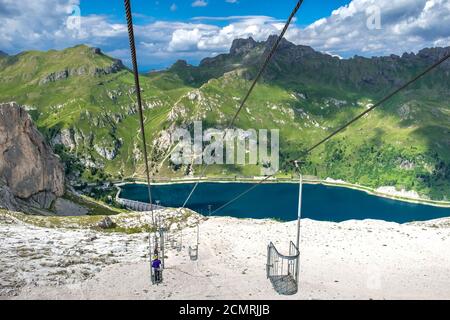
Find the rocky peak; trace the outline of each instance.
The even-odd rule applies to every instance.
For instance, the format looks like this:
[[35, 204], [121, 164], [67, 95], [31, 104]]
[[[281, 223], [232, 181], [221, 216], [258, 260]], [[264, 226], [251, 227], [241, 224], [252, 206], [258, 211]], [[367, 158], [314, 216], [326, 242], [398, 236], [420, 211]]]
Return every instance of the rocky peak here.
[[401, 59], [406, 60], [413, 60], [418, 58], [423, 59], [427, 59], [436, 60], [445, 56], [445, 55], [450, 53], [450, 47], [435, 47], [431, 48], [426, 48], [422, 49], [416, 54], [412, 52], [408, 53], [408, 52], [403, 53], [401, 57]]
[[[408, 53], [406, 52], [401, 55], [401, 60], [410, 64], [414, 64], [421, 61], [427, 63], [425, 64], [430, 64], [435, 62], [444, 57], [445, 55], [450, 54], [450, 47], [436, 47], [432, 48], [426, 48], [422, 49], [415, 54], [414, 52]], [[440, 67], [446, 70], [450, 70], [450, 60], [445, 61]]]
[[421, 50], [416, 55], [422, 58], [430, 58], [437, 59], [442, 58], [446, 55], [450, 53], [450, 47], [436, 47], [432, 48], [425, 48]]
[[[272, 48], [276, 41], [277, 41], [278, 37], [277, 35], [270, 35], [265, 42], [265, 47], [268, 48]], [[283, 37], [282, 41], [285, 40]], [[281, 41], [280, 44], [281, 46]]]
[[188, 65], [187, 61], [185, 60], [180, 60], [182, 59], [178, 60], [171, 66], [174, 67], [187, 67]]
[[[31, 69], [39, 78], [32, 80], [40, 85], [66, 80], [71, 77], [84, 76], [101, 76], [119, 72], [126, 69], [121, 60], [109, 57], [103, 54], [100, 48], [90, 47], [86, 45], [78, 45], [73, 47], [59, 51], [53, 50], [46, 52], [27, 52], [23, 53], [16, 62], [17, 68], [22, 69]], [[33, 61], [40, 61], [37, 63], [31, 61]]]
[[257, 42], [251, 37], [247, 38], [249, 39], [237, 39], [233, 40], [232, 45], [230, 49], [230, 54], [233, 55], [237, 55], [245, 53], [247, 53], [257, 46]]
[[91, 48], [90, 49], [93, 54], [102, 54], [102, 53], [101, 49], [96, 47], [93, 47]]
[[[425, 48], [419, 51], [417, 55], [417, 57], [418, 57], [424, 60], [429, 64], [435, 62], [440, 59], [444, 58], [446, 55], [450, 54], [450, 47], [437, 47], [433, 48]], [[440, 67], [446, 70], [450, 70], [450, 60], [446, 60]]]
[[[289, 41], [284, 38], [282, 38], [278, 46], [278, 49], [282, 50], [285, 49], [304, 48], [309, 48], [312, 50], [310, 47], [304, 46], [297, 46], [293, 43]], [[278, 35], [270, 35], [266, 41], [265, 40], [265, 44], [266, 48], [272, 48], [278, 38]]]
[[42, 135], [36, 128], [25, 109], [14, 103], [0, 104], [0, 207], [15, 210], [27, 211], [24, 207], [32, 207], [42, 209], [50, 208], [54, 200], [64, 194], [64, 185], [65, 179], [63, 167], [58, 157], [54, 154]]

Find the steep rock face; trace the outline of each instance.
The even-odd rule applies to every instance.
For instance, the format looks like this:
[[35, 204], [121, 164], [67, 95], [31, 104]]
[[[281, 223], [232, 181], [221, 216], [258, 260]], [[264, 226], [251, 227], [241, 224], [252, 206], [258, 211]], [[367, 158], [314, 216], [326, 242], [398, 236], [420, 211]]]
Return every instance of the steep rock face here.
[[22, 204], [45, 209], [50, 207], [53, 201], [64, 194], [64, 171], [58, 157], [54, 155], [52, 151], [40, 133], [34, 126], [27, 112], [21, 107], [14, 103], [0, 104], [0, 206], [12, 210], [17, 210]]
[[232, 55], [236, 55], [240, 54], [247, 53], [257, 46], [257, 42], [251, 37], [247, 38], [249, 39], [237, 39], [233, 40], [232, 45], [230, 49], [230, 54]]

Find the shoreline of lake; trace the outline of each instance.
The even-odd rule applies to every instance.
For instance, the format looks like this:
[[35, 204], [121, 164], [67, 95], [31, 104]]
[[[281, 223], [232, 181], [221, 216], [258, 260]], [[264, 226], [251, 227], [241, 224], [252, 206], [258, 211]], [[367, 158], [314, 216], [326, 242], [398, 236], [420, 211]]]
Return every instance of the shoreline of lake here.
[[[327, 186], [344, 188], [361, 191], [374, 196], [405, 202], [432, 206], [446, 208], [450, 208], [450, 201], [443, 201], [420, 198], [415, 198], [388, 193], [380, 192], [375, 189], [343, 181], [334, 180], [329, 178], [325, 179], [313, 179], [303, 177], [303, 184], [319, 184]], [[152, 182], [152, 185], [165, 185], [198, 183], [257, 183], [264, 178], [261, 177], [256, 177], [253, 179], [249, 178], [245, 179], [227, 180], [210, 178], [196, 179], [188, 178], [165, 180], [156, 182]], [[146, 185], [147, 182], [139, 180], [134, 181], [115, 183], [114, 185], [120, 189], [115, 197], [119, 197], [122, 189], [120, 187], [125, 185], [140, 184]], [[265, 184], [272, 183], [291, 183], [293, 184], [298, 183], [298, 180], [286, 179], [275, 179], [269, 179], [264, 182]]]

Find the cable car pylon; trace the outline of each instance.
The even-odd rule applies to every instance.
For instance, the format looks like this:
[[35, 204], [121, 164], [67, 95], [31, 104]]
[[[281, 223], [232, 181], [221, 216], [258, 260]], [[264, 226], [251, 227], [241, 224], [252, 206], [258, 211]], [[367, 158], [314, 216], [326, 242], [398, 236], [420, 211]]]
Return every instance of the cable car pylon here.
[[289, 253], [285, 255], [280, 253], [272, 242], [269, 243], [267, 250], [267, 260], [266, 269], [267, 277], [271, 282], [275, 290], [279, 293], [285, 295], [292, 295], [298, 292], [299, 282], [300, 254], [299, 245], [300, 247], [300, 236], [302, 197], [302, 192], [303, 178], [298, 163], [295, 161], [295, 165], [299, 172], [298, 206], [297, 209], [297, 229], [296, 244], [290, 241], [289, 246]]

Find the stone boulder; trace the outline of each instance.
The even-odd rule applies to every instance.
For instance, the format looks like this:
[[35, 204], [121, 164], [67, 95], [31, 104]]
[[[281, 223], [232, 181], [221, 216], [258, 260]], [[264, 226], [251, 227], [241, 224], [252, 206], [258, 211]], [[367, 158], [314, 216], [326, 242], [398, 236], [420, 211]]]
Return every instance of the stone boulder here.
[[116, 225], [112, 220], [111, 218], [107, 216], [98, 223], [97, 226], [98, 227], [102, 229], [110, 229], [115, 227]]

